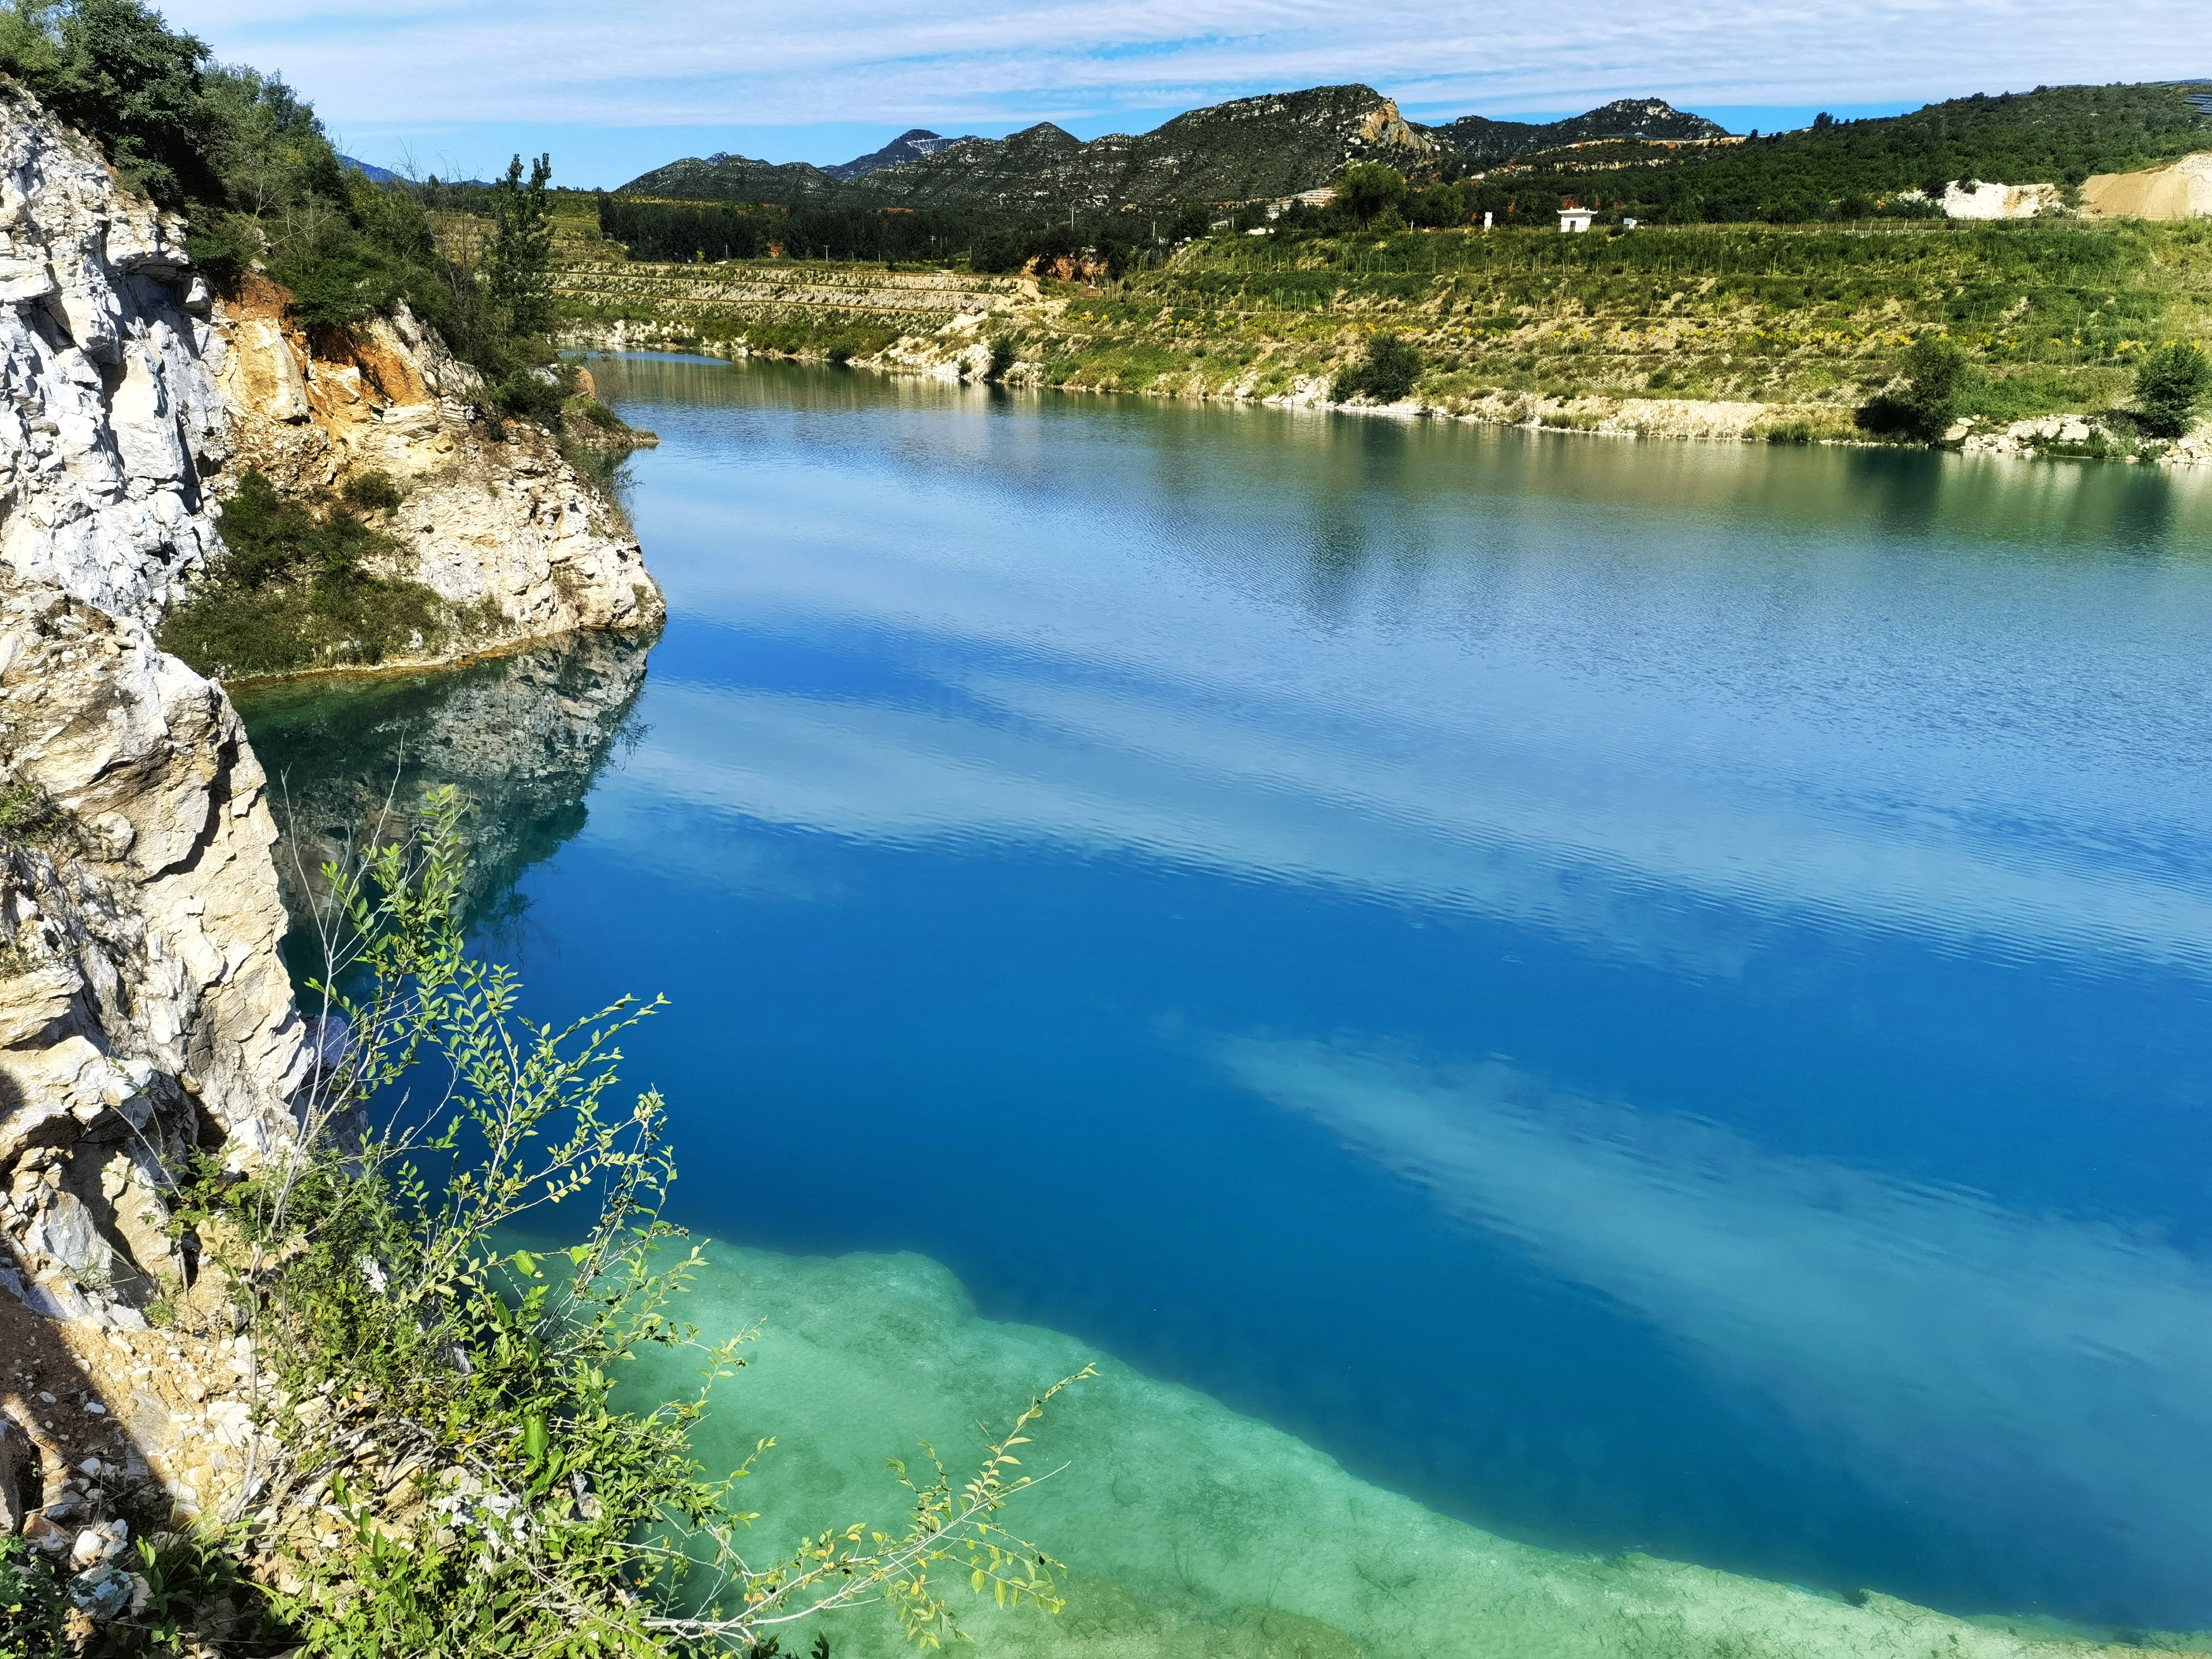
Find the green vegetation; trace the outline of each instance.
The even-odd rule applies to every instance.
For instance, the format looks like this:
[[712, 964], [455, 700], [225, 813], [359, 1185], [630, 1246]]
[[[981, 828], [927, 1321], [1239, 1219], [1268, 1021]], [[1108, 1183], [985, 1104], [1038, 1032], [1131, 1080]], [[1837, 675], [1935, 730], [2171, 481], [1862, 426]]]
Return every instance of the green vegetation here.
[[[743, 1369], [744, 1335], [708, 1345], [675, 1311], [702, 1257], [659, 1212], [674, 1172], [657, 1094], [615, 1104], [620, 1036], [659, 1007], [625, 1000], [562, 1028], [528, 1022], [513, 973], [469, 959], [461, 938], [460, 795], [448, 787], [427, 796], [421, 818], [349, 869], [328, 865], [317, 927], [323, 978], [310, 986], [350, 1038], [312, 1086], [304, 1110], [307, 1153], [240, 1173], [209, 1163], [181, 1194], [176, 1224], [203, 1241], [201, 1276], [219, 1300], [179, 1314], [248, 1332], [273, 1431], [248, 1513], [216, 1534], [142, 1541], [138, 1560], [158, 1592], [152, 1620], [222, 1583], [246, 1640], [327, 1655], [544, 1656], [545, 1659], [776, 1652], [800, 1624], [839, 1606], [887, 1601], [912, 1639], [934, 1648], [960, 1635], [942, 1585], [962, 1580], [1003, 1606], [1060, 1607], [1057, 1563], [1002, 1528], [999, 1512], [1033, 1482], [1016, 1453], [1063, 1383], [1048, 1389], [985, 1445], [978, 1472], [959, 1483], [935, 1457], [892, 1468], [908, 1509], [903, 1525], [823, 1529], [784, 1559], [745, 1559], [741, 1486], [769, 1474], [775, 1441], [762, 1439], [728, 1475], [709, 1476], [690, 1446], [712, 1389]], [[0, 1614], [14, 1654], [58, 1654], [46, 1569], [0, 1554]], [[687, 1352], [704, 1385], [641, 1410], [616, 1404], [616, 1385], [651, 1351]], [[574, 1229], [552, 1247], [524, 1242], [523, 1229]]]
[[2196, 344], [2176, 343], [2149, 355], [2138, 368], [2136, 386], [2140, 422], [2152, 435], [2166, 438], [2180, 437], [2212, 388], [2212, 360]]
[[0, 785], [0, 847], [41, 843], [69, 830], [70, 816], [51, 799], [41, 786], [26, 778]]
[[309, 329], [343, 329], [404, 301], [438, 327], [455, 350], [499, 384], [515, 368], [548, 362], [542, 213], [549, 165], [543, 157], [523, 185], [519, 158], [508, 175], [517, 210], [500, 221], [482, 268], [441, 254], [425, 206], [408, 188], [379, 186], [339, 161], [314, 112], [279, 77], [214, 64], [204, 42], [172, 29], [138, 0], [16, 0], [0, 14], [0, 67], [100, 144], [122, 173], [165, 205], [189, 214], [191, 256], [220, 287], [257, 263], [290, 293], [294, 317]]
[[489, 600], [480, 610], [453, 605], [421, 585], [377, 572], [393, 550], [392, 540], [357, 514], [396, 511], [400, 496], [388, 477], [373, 474], [352, 483], [346, 502], [321, 513], [282, 498], [262, 474], [248, 472], [221, 520], [226, 550], [208, 579], [161, 623], [161, 644], [205, 674], [231, 678], [377, 663], [396, 654], [427, 654], [489, 626], [497, 617]]
[[2189, 102], [2189, 87], [2156, 84], [2040, 88], [2028, 94], [1960, 98], [1897, 117], [1852, 121], [1822, 119], [1808, 129], [1729, 144], [1674, 151], [1632, 142], [1528, 156], [1490, 175], [1486, 186], [1503, 198], [1478, 204], [1525, 218], [1552, 213], [1563, 198], [1656, 223], [1764, 220], [1781, 223], [1866, 219], [1880, 212], [1927, 212], [1893, 199], [1909, 190], [1937, 196], [1953, 181], [1975, 180], [2078, 185], [2092, 174], [2133, 170], [2212, 145], [2212, 118]]
[[[1735, 140], [1700, 117], [1670, 111], [1655, 125], [1634, 100], [1546, 127], [1469, 118], [1430, 131], [1443, 148], [1427, 159], [1395, 147], [1371, 151], [1363, 136], [1381, 98], [1365, 87], [1322, 88], [1285, 95], [1264, 116], [1241, 106], [1191, 112], [1131, 144], [1073, 152], [1039, 129], [993, 146], [841, 183], [814, 167], [775, 167], [732, 157], [674, 163], [635, 181], [602, 210], [606, 234], [644, 258], [757, 258], [771, 241], [805, 258], [945, 258], [964, 250], [977, 270], [1008, 271], [1047, 248], [1033, 245], [1057, 230], [1108, 257], [1118, 278], [1150, 251], [1206, 234], [1213, 219], [1237, 215], [1249, 228], [1258, 204], [1320, 185], [1348, 152], [1356, 157], [1331, 208], [1294, 211], [1286, 228], [1334, 235], [1399, 215], [1412, 223], [1447, 228], [1490, 211], [1504, 224], [1541, 225], [1565, 203], [1597, 210], [1603, 222], [1791, 224], [1941, 216], [1927, 198], [1962, 179], [2076, 186], [2092, 174], [2147, 167], [2212, 144], [2212, 117], [2191, 103], [2189, 86], [2157, 84], [2040, 88], [2030, 93], [1956, 99], [1898, 117], [1844, 121], [1823, 114], [1803, 131]], [[1173, 152], [1173, 169], [1146, 168], [1144, 155]], [[1160, 181], [1171, 178], [1182, 201], [1163, 199]]]
[[1389, 167], [1375, 163], [1356, 163], [1345, 168], [1336, 179], [1336, 204], [1357, 222], [1366, 223], [1387, 210], [1395, 209], [1407, 196], [1407, 181], [1403, 176]]
[[1419, 353], [1396, 333], [1386, 332], [1375, 336], [1369, 343], [1364, 358], [1336, 374], [1330, 396], [1340, 403], [1364, 396], [1377, 404], [1395, 404], [1408, 397], [1421, 371]]
[[1334, 376], [1361, 358], [1376, 331], [1395, 333], [1421, 354], [1419, 395], [1447, 409], [1493, 398], [1686, 398], [1788, 404], [1822, 437], [1849, 434], [1855, 413], [1905, 378], [1905, 355], [1923, 337], [1941, 337], [1964, 356], [1951, 416], [2004, 420], [2118, 407], [2133, 387], [2138, 365], [2161, 347], [2212, 336], [2212, 228], [2199, 223], [1906, 222], [1875, 228], [1690, 226], [1612, 235], [1480, 230], [1213, 239], [1188, 249], [1165, 270], [1139, 271], [1101, 294], [1068, 293], [1060, 315], [1018, 330], [1022, 356], [1042, 362], [1054, 383], [1109, 389], [1271, 394], [1306, 376]]
[[1947, 337], [1931, 335], [1917, 339], [1905, 352], [1897, 367], [1904, 382], [1901, 392], [1880, 396], [1859, 412], [1860, 423], [1873, 431], [1899, 433], [1928, 444], [1940, 441], [1957, 417], [1972, 378], [1972, 369], [1966, 354]]
[[543, 337], [550, 325], [550, 274], [552, 240], [548, 195], [551, 170], [550, 155], [542, 155], [532, 163], [526, 183], [520, 156], [513, 157], [507, 173], [490, 191], [490, 214], [493, 233], [483, 270], [485, 296], [503, 319], [511, 334], [526, 337]]

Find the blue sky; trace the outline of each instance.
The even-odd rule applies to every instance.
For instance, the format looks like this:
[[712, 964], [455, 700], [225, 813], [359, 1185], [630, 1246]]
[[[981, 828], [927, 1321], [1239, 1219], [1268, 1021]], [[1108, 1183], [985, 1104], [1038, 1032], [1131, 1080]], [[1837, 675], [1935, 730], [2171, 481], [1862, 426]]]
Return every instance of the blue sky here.
[[1083, 137], [1147, 130], [1181, 110], [1254, 93], [1358, 80], [1379, 88], [1416, 119], [1568, 114], [1620, 96], [1656, 94], [1741, 130], [1802, 125], [1819, 108], [1845, 115], [1887, 112], [1946, 96], [2054, 83], [2212, 76], [2203, 0], [1802, 0], [1790, 7], [1745, 0], [1585, 0], [1567, 10], [1480, 0], [829, 0], [772, 8], [747, 0], [668, 0], [649, 6], [580, 0], [406, 0], [302, 5], [279, 0], [169, 0], [166, 15], [207, 40], [221, 58], [281, 71], [312, 100], [350, 154], [444, 176], [485, 174], [515, 151], [551, 150], [561, 183], [613, 185], [674, 157], [725, 149], [778, 161], [838, 161], [873, 149], [908, 126], [995, 136], [1048, 118]]

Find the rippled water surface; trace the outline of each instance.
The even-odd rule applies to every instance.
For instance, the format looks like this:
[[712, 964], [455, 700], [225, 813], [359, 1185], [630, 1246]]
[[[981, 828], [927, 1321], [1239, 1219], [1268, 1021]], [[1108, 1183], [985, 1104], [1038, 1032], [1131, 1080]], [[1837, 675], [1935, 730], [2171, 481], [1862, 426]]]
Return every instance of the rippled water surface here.
[[[631, 1042], [629, 1075], [673, 1103], [683, 1218], [737, 1244], [718, 1308], [892, 1322], [973, 1297], [908, 1350], [878, 1345], [874, 1401], [991, 1369], [945, 1333], [998, 1330], [1038, 1365], [1094, 1352], [1297, 1438], [1362, 1480], [1522, 1543], [1671, 1558], [1838, 1592], [1868, 1587], [1944, 1608], [2170, 1627], [2212, 1625], [2212, 489], [2142, 469], [1976, 463], [1953, 457], [1639, 443], [1001, 393], [793, 369], [635, 358], [596, 365], [603, 392], [664, 442], [633, 461], [632, 509], [672, 616], [652, 652], [599, 642], [404, 687], [266, 696], [247, 707], [264, 761], [310, 785], [385, 769], [398, 734], [487, 801], [485, 938], [522, 963], [546, 1012], [664, 990], [675, 1005]], [[1064, 1520], [1055, 1547], [1143, 1579], [1142, 1553]], [[1061, 1480], [1110, 1480], [1113, 1439]]]

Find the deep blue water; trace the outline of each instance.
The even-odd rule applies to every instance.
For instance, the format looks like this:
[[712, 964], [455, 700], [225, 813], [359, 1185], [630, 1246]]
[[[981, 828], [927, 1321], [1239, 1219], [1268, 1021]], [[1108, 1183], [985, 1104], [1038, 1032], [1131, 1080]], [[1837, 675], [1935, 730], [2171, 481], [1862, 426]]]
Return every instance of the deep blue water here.
[[659, 990], [675, 1005], [629, 1042], [628, 1078], [665, 1091], [684, 1163], [681, 1218], [720, 1237], [791, 1252], [914, 1249], [951, 1265], [990, 1316], [1050, 1325], [1295, 1432], [1372, 1480], [1522, 1538], [1652, 1553], [1943, 1606], [2173, 1627], [2212, 1625], [2212, 488], [2144, 470], [1976, 463], [1949, 456], [1628, 443], [890, 383], [836, 372], [639, 360], [597, 366], [604, 392], [664, 443], [633, 461], [635, 524], [672, 607], [626, 741], [590, 779], [580, 830], [521, 874], [495, 939], [549, 1012]]

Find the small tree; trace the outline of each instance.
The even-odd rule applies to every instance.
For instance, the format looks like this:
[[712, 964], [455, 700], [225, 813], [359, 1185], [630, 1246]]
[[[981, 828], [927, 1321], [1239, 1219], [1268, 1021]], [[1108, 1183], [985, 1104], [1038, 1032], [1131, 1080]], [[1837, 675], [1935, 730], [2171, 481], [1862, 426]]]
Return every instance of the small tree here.
[[1353, 163], [1346, 167], [1335, 184], [1336, 202], [1358, 221], [1366, 222], [1403, 202], [1408, 190], [1406, 179], [1395, 170], [1379, 163]]
[[1172, 239], [1177, 240], [1202, 238], [1210, 234], [1214, 211], [1209, 204], [1202, 202], [1188, 202], [1182, 204], [1174, 222]]
[[544, 335], [550, 323], [551, 223], [547, 196], [550, 175], [550, 155], [542, 155], [532, 162], [526, 183], [522, 159], [517, 154], [504, 175], [492, 188], [490, 210], [495, 232], [485, 264], [489, 298], [505, 313], [509, 331], [517, 337], [533, 337]]
[[2178, 439], [2187, 431], [2197, 409], [2212, 388], [2212, 360], [2195, 343], [2176, 343], [2149, 354], [2137, 369], [2136, 397], [2139, 406], [2138, 424], [2155, 436]]
[[1953, 422], [1968, 380], [1969, 367], [1966, 354], [1948, 338], [1928, 334], [1915, 341], [1904, 356], [1900, 368], [1907, 381], [1905, 389], [1894, 401], [1907, 431], [1928, 442], [1938, 441]]
[[1408, 396], [1423, 367], [1418, 349], [1395, 333], [1382, 333], [1370, 338], [1364, 361], [1339, 373], [1332, 387], [1332, 399], [1341, 404], [1362, 394], [1380, 404], [1397, 403]]

